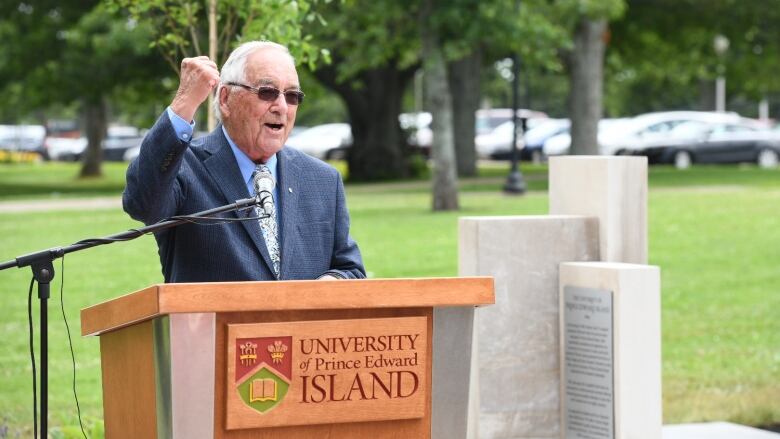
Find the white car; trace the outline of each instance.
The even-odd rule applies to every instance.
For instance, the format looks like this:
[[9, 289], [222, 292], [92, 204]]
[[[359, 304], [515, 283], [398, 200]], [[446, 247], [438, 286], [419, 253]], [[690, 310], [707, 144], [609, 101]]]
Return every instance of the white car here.
[[[475, 139], [475, 146], [478, 158], [487, 159], [508, 159], [511, 155], [511, 146], [515, 128], [514, 121], [510, 119], [498, 125], [492, 130], [485, 133], [480, 133], [478, 129]], [[524, 117], [531, 115], [527, 120], [526, 125], [527, 134], [531, 132], [536, 128], [546, 123], [550, 120], [546, 116], [538, 116], [542, 113], [533, 112], [528, 110], [521, 110]], [[522, 151], [525, 146], [525, 138], [524, 133], [520, 132], [518, 136], [515, 146], [517, 150]], [[478, 125], [481, 119], [477, 119]], [[511, 116], [511, 109], [508, 115]]]
[[[515, 126], [514, 121], [510, 120], [499, 125], [494, 129], [484, 134], [477, 134], [475, 138], [475, 146], [478, 157], [484, 159], [498, 159], [510, 157], [511, 151], [511, 146], [514, 135]], [[515, 145], [516, 149], [521, 150], [524, 146], [523, 134], [519, 132]]]
[[46, 130], [44, 126], [38, 125], [0, 125], [0, 150], [35, 152], [45, 158], [45, 151], [43, 144], [45, 138]]
[[430, 148], [432, 141], [432, 132], [430, 126], [432, 122], [432, 115], [428, 112], [421, 112], [417, 113], [403, 113], [399, 115], [399, 122], [401, 129], [411, 134], [407, 140], [410, 145], [422, 148]]
[[353, 141], [351, 129], [350, 125], [346, 123], [331, 123], [312, 127], [298, 135], [288, 138], [286, 145], [299, 150], [314, 157], [324, 160], [345, 158], [349, 147], [351, 147]]
[[88, 142], [85, 137], [72, 138], [70, 137], [47, 137], [44, 142], [44, 147], [50, 160], [69, 161], [75, 161], [79, 160], [87, 146]]
[[[543, 148], [542, 147], [545, 156], [563, 155], [570, 153], [571, 140], [571, 136], [569, 131], [548, 138], [544, 143]], [[627, 122], [628, 119], [624, 118], [619, 118], [615, 119], [600, 119], [598, 126], [598, 137], [600, 140], [605, 130], [613, 129]], [[605, 152], [600, 148], [601, 154]]]

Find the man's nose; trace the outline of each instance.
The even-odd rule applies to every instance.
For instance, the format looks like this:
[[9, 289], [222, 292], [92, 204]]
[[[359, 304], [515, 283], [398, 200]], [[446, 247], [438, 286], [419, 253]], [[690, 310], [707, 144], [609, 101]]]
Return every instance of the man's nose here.
[[280, 92], [276, 98], [273, 102], [271, 108], [273, 109], [275, 108], [279, 110], [279, 111], [286, 112], [288, 105], [285, 96], [283, 92]]

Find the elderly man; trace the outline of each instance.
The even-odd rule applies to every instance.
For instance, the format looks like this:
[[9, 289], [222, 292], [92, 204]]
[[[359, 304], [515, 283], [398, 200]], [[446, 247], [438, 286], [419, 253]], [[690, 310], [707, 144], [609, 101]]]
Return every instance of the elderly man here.
[[[341, 178], [337, 171], [328, 165], [284, 145], [294, 125], [297, 109], [303, 98], [293, 59], [285, 47], [272, 42], [249, 42], [239, 47], [230, 55], [220, 74], [215, 63], [205, 56], [182, 60], [179, 88], [170, 106], [145, 137], [138, 157], [128, 168], [126, 189], [123, 196], [124, 209], [135, 219], [150, 224], [174, 215], [190, 214], [230, 203], [254, 195], [253, 180], [276, 181], [270, 214], [268, 218], [215, 225], [186, 224], [156, 234], [165, 282], [192, 282], [331, 278], [364, 278], [365, 274], [359, 249], [349, 234], [349, 219]], [[201, 141], [191, 141], [194, 126], [191, 122], [197, 109], [217, 86], [215, 109], [223, 123]]]

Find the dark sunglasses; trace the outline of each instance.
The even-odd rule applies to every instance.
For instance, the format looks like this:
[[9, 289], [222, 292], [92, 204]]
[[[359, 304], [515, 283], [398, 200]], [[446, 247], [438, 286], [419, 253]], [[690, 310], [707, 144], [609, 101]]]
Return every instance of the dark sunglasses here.
[[282, 91], [272, 86], [262, 86], [255, 88], [244, 84], [229, 82], [225, 85], [242, 87], [256, 94], [259, 98], [261, 100], [268, 102], [272, 102], [276, 101], [281, 93], [284, 95], [286, 103], [289, 105], [296, 106], [300, 104], [303, 100], [305, 95], [302, 91], [297, 91], [291, 90], [282, 92]]

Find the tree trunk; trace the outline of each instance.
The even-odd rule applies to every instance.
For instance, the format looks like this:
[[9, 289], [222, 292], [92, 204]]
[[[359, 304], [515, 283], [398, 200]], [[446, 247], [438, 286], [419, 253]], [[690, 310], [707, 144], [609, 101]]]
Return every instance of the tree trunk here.
[[102, 143], [106, 135], [107, 127], [107, 106], [105, 100], [101, 98], [95, 101], [85, 100], [83, 103], [83, 108], [88, 145], [82, 158], [82, 167], [80, 173], [80, 177], [95, 177], [103, 175], [101, 167], [103, 151], [102, 150]]
[[475, 129], [475, 113], [478, 109], [481, 95], [480, 84], [481, 63], [482, 58], [480, 49], [476, 48], [474, 52], [458, 60], [448, 62], [449, 86], [452, 97], [454, 141], [457, 163], [457, 170], [458, 176], [476, 176]]
[[437, 37], [431, 28], [429, 20], [432, 9], [432, 0], [428, 0], [424, 5], [420, 18], [420, 23], [422, 39], [422, 51], [424, 78], [424, 87], [425, 107], [432, 113], [433, 119], [432, 124], [433, 138], [431, 150], [433, 162], [433, 211], [458, 210], [457, 171], [453, 131], [452, 99], [447, 74], [447, 67], [443, 52]]
[[[372, 181], [402, 178], [409, 175], [410, 170], [405, 152], [406, 143], [398, 120], [403, 92], [413, 76], [414, 69], [399, 69], [395, 62], [386, 65], [362, 71], [354, 79], [338, 82], [336, 69], [331, 66], [325, 66], [317, 69], [314, 74], [324, 85], [338, 93], [345, 101], [349, 114], [353, 138], [353, 145], [348, 154], [349, 181]], [[354, 87], [355, 82], [363, 86], [359, 88]]]
[[583, 18], [578, 22], [574, 35], [574, 48], [569, 57], [569, 67], [570, 89], [569, 100], [571, 120], [571, 154], [595, 155], [599, 154], [598, 137], [598, 125], [602, 114], [603, 76], [603, 69], [605, 46], [604, 36], [608, 25], [605, 20], [594, 21]]

